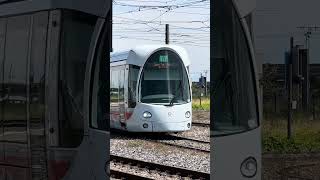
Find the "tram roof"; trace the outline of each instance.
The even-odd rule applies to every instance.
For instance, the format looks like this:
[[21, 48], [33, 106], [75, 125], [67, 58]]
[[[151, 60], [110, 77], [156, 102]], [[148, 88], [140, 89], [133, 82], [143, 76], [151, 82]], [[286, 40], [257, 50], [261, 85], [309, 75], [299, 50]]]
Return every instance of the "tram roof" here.
[[110, 63], [116, 63], [118, 62], [122, 64], [121, 62], [128, 64], [131, 64], [141, 66], [143, 65], [150, 55], [157, 51], [167, 49], [175, 52], [180, 56], [182, 60], [185, 65], [186, 66], [190, 65], [190, 61], [186, 50], [183, 48], [179, 46], [175, 45], [140, 45], [128, 50], [120, 51], [112, 53], [111, 56]]
[[9, 16], [28, 13], [53, 9], [69, 9], [79, 11], [90, 14], [102, 17], [106, 17], [109, 10], [111, 6], [111, 0], [0, 0], [0, 16]]

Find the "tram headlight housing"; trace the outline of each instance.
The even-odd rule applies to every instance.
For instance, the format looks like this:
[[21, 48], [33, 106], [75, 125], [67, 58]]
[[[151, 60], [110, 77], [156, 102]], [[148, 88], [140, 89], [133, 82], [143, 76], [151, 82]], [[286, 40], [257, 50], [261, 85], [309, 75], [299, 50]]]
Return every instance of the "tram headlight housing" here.
[[152, 114], [150, 112], [146, 111], [143, 113], [143, 117], [146, 118], [151, 118], [152, 116]]
[[242, 162], [240, 169], [242, 175], [247, 178], [251, 178], [255, 176], [257, 172], [257, 162], [255, 158], [254, 157], [250, 157], [246, 159]]
[[190, 118], [191, 116], [191, 112], [189, 111], [188, 110], [185, 114], [186, 119], [187, 118]]

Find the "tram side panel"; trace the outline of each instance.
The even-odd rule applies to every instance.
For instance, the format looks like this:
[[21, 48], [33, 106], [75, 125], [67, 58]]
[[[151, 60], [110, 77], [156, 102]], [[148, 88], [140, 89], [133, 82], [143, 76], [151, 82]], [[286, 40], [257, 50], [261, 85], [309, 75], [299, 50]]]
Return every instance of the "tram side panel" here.
[[[0, 123], [0, 179], [17, 179], [26, 180], [36, 178], [62, 179], [75, 173], [82, 174], [85, 179], [90, 179], [90, 168], [83, 167], [88, 161], [89, 143], [84, 134], [83, 103], [83, 92], [86, 64], [90, 42], [98, 17], [74, 11], [63, 10], [54, 10], [0, 18]], [[80, 172], [79, 168], [85, 170]], [[104, 172], [104, 167], [100, 167]]]

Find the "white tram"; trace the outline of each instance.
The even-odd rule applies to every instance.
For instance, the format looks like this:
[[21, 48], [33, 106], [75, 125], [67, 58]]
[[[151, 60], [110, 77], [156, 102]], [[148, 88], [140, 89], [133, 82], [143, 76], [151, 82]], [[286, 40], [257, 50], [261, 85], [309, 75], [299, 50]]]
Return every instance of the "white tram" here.
[[255, 4], [255, 0], [220, 0], [213, 2], [213, 16], [212, 20], [213, 24], [213, 38], [211, 68], [212, 66], [211, 77], [213, 82], [212, 91], [212, 103], [211, 116], [213, 119], [211, 130], [212, 144], [211, 178], [215, 180], [234, 180], [261, 179], [261, 131], [260, 127], [262, 114], [261, 107], [261, 101], [259, 97], [258, 73], [254, 54], [252, 26], [252, 21]]
[[180, 47], [172, 45], [146, 45], [139, 46], [128, 51], [114, 53], [111, 55], [110, 68], [110, 126], [112, 128], [135, 132], [176, 132], [190, 130], [192, 118], [192, 105], [191, 84], [189, 76], [189, 71], [190, 61], [186, 51]]

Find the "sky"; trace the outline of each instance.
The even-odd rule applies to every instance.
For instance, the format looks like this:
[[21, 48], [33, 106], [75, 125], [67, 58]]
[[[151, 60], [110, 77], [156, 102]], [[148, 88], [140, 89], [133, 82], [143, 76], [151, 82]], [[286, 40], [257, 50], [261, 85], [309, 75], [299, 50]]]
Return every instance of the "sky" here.
[[153, 44], [165, 44], [165, 24], [169, 24], [170, 30], [170, 43], [184, 47], [187, 51], [191, 60], [190, 73], [193, 81], [198, 81], [201, 72], [204, 76], [206, 71], [209, 80], [210, 68], [210, 4], [210, 0], [113, 0], [113, 48], [114, 52], [130, 49], [138, 45]]
[[[254, 27], [257, 57], [260, 60], [265, 63], [284, 63], [284, 52], [289, 49], [290, 43], [290, 36], [295, 37], [295, 44], [300, 45], [305, 45], [304, 31], [296, 27], [303, 26], [320, 26], [320, 13], [319, 9], [320, 5], [320, 0], [257, 0], [257, 5], [255, 15]], [[312, 33], [310, 41], [310, 63], [320, 63], [320, 28], [319, 31]]]

